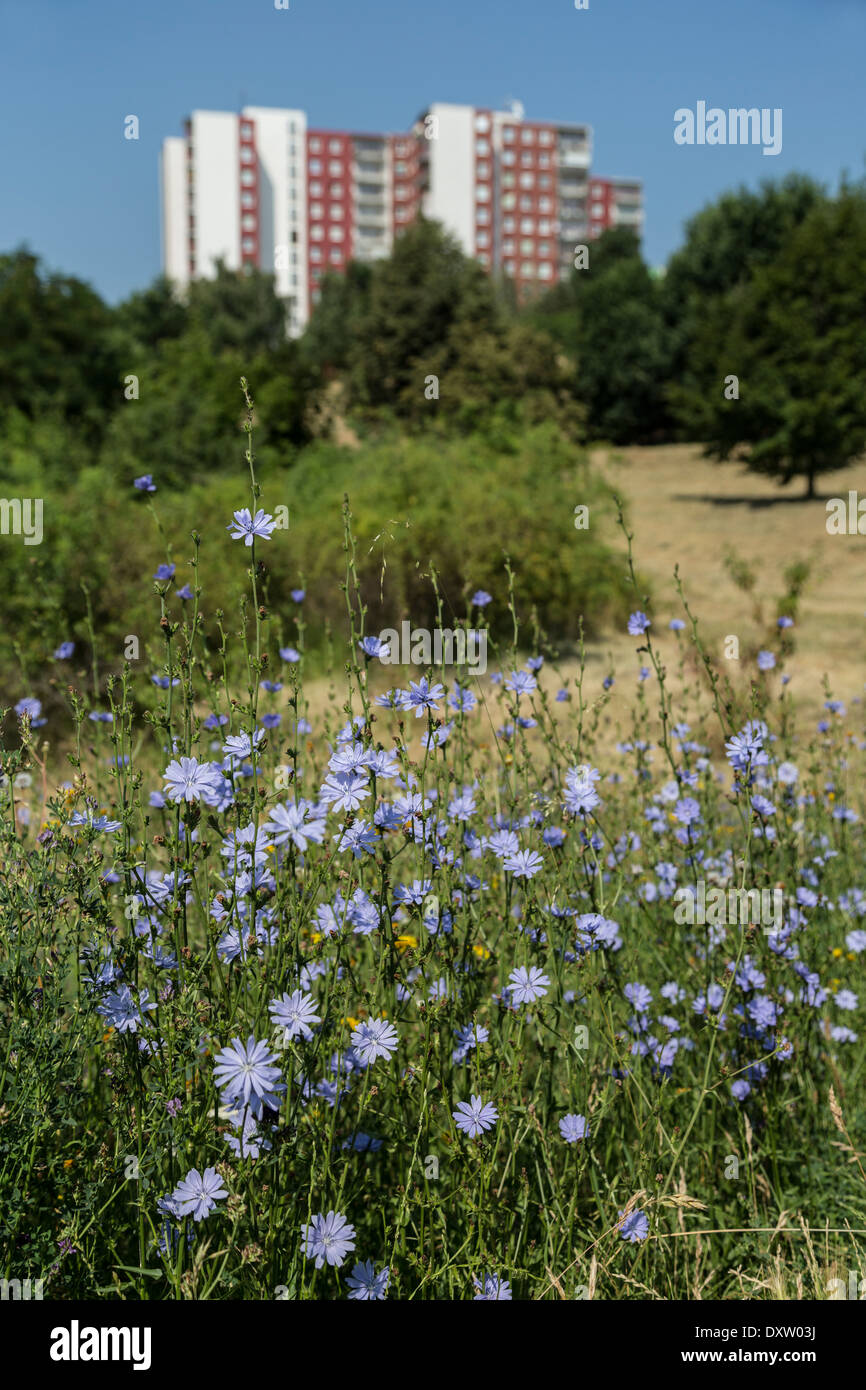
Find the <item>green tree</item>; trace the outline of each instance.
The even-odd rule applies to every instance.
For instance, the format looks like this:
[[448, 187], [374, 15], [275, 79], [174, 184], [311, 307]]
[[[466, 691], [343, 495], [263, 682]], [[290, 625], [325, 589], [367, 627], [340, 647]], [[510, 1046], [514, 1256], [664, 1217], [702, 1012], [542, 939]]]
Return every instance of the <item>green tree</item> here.
[[343, 274], [329, 272], [322, 278], [320, 299], [311, 317], [301, 342], [303, 354], [308, 361], [328, 374], [348, 369], [352, 342], [358, 337], [361, 324], [368, 311], [372, 268], [366, 263], [350, 262]]
[[37, 256], [24, 248], [0, 257], [0, 410], [16, 408], [31, 419], [50, 414], [97, 434], [103, 430], [106, 412], [122, 399], [122, 357], [118, 351], [112, 312], [89, 286], [77, 278], [45, 273]]
[[526, 311], [529, 321], [548, 330], [574, 362], [574, 394], [586, 410], [588, 434], [620, 444], [648, 441], [664, 435], [670, 427], [665, 388], [669, 371], [670, 337], [664, 322], [659, 282], [651, 275], [641, 255], [639, 239], [631, 228], [612, 228], [588, 247], [588, 266], [573, 269], [570, 277]]
[[770, 263], [811, 210], [824, 196], [821, 187], [807, 176], [793, 174], [781, 182], [764, 181], [756, 192], [745, 187], [728, 192], [688, 221], [684, 244], [670, 259], [662, 284], [662, 305], [671, 337], [671, 379], [686, 384], [692, 372], [696, 341], [703, 336], [705, 320], [732, 289], [747, 282], [757, 269]]
[[286, 307], [276, 293], [273, 275], [254, 269], [236, 272], [228, 270], [222, 261], [217, 261], [215, 277], [194, 280], [189, 287], [187, 301], [191, 320], [203, 330], [212, 351], [217, 354], [226, 351], [235, 352], [248, 362], [261, 351], [276, 351], [286, 338]]
[[814, 496], [816, 476], [851, 464], [866, 448], [866, 335], [862, 321], [866, 297], [866, 189], [843, 187], [837, 199], [819, 199], [770, 261], [756, 269], [747, 283], [735, 286], [707, 316], [695, 348], [701, 375], [673, 393], [682, 422], [707, 443], [709, 454], [720, 459], [741, 455], [751, 471], [772, 477], [785, 484], [798, 476], [805, 477], [808, 497]]
[[160, 276], [145, 290], [135, 292], [117, 308], [116, 315], [118, 327], [138, 350], [153, 351], [165, 340], [178, 338], [188, 326], [189, 314], [187, 307], [179, 297], [170, 280], [164, 276]]
[[472, 323], [479, 334], [496, 328], [500, 320], [496, 290], [479, 264], [464, 255], [456, 239], [435, 223], [421, 218], [397, 238], [391, 256], [374, 264], [370, 279], [368, 304], [358, 320], [349, 351], [349, 379], [352, 399], [364, 406], [396, 409], [399, 398], [417, 382], [418, 362], [441, 350], [453, 326], [461, 322]]
[[242, 420], [243, 402], [239, 386], [240, 375], [247, 374], [250, 364], [240, 353], [224, 352], [216, 356], [203, 328], [196, 323], [177, 339], [164, 339], [154, 354], [146, 355], [130, 369], [139, 377], [139, 399], [125, 400], [112, 416], [103, 448], [103, 466], [131, 482], [138, 473], [152, 472], [160, 483], [181, 486], [210, 473], [234, 467], [243, 449]]

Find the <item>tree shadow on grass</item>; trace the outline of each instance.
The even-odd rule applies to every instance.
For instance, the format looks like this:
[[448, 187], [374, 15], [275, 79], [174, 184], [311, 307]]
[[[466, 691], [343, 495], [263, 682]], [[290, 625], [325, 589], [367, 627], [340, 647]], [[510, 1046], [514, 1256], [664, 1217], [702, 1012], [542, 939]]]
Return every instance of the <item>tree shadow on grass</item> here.
[[684, 494], [680, 493], [673, 496], [673, 500], [680, 502], [696, 501], [720, 507], [731, 506], [747, 506], [753, 509], [764, 509], [777, 506], [790, 505], [801, 505], [805, 503], [824, 503], [830, 499], [831, 495], [816, 494], [811, 497], [799, 494], [790, 496], [773, 494], [768, 496], [715, 496], [704, 493], [696, 494]]

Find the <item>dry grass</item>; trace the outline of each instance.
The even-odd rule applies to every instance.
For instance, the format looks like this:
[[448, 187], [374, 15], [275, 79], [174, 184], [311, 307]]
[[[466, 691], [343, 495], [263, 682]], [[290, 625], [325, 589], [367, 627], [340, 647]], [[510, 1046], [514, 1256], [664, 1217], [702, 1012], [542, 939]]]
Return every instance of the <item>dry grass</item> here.
[[[637, 565], [652, 584], [657, 629], [681, 611], [672, 573], [677, 564], [685, 591], [711, 652], [721, 658], [726, 634], [738, 635], [742, 654], [765, 635], [753, 612], [753, 598], [736, 587], [723, 561], [729, 547], [759, 572], [756, 595], [768, 625], [776, 618], [775, 600], [785, 590], [784, 571], [795, 559], [811, 561], [813, 568], [800, 603], [796, 630], [797, 650], [791, 666], [793, 696], [811, 712], [821, 707], [823, 677], [827, 674], [836, 693], [850, 699], [863, 688], [863, 634], [866, 605], [866, 543], [860, 536], [831, 536], [826, 531], [826, 500], [859, 488], [866, 494], [866, 470], [860, 468], [824, 476], [819, 499], [803, 501], [800, 481], [785, 489], [748, 473], [738, 464], [717, 465], [703, 458], [697, 446], [683, 445], [595, 452], [594, 462], [627, 502]], [[634, 643], [611, 642], [614, 653]]]
[[[634, 541], [635, 566], [652, 590], [653, 637], [668, 667], [670, 690], [677, 697], [676, 644], [667, 627], [670, 617], [684, 616], [673, 574], [677, 565], [690, 610], [697, 616], [704, 645], [734, 685], [744, 689], [757, 674], [753, 652], [770, 638], [785, 585], [784, 571], [794, 560], [810, 561], [812, 569], [800, 601], [795, 630], [796, 650], [785, 667], [793, 678], [788, 688], [802, 721], [815, 723], [823, 705], [825, 675], [835, 695], [849, 703], [863, 690], [863, 634], [866, 609], [866, 540], [858, 536], [832, 536], [826, 530], [826, 500], [860, 487], [866, 496], [866, 469], [860, 467], [822, 478], [819, 498], [806, 502], [800, 480], [787, 489], [747, 473], [740, 464], [717, 465], [703, 458], [699, 446], [677, 445], [594, 451], [592, 461], [625, 502]], [[637, 677], [636, 639], [614, 630], [587, 647], [586, 700], [599, 698], [603, 676], [611, 669], [616, 678], [601, 728], [602, 748], [629, 732]], [[344, 698], [327, 680], [305, 680], [305, 695], [316, 726], [326, 706]], [[757, 571], [759, 581], [752, 595], [737, 587], [723, 560], [730, 549]], [[396, 667], [378, 668], [374, 662], [370, 675], [375, 693], [419, 674]], [[703, 709], [710, 705], [706, 680], [692, 661], [686, 675], [692, 684], [687, 717], [694, 716], [694, 686], [701, 687]], [[738, 636], [741, 660], [724, 661], [724, 638]], [[577, 660], [564, 660], [561, 670], [568, 679], [577, 674]], [[622, 536], [607, 537], [624, 554]], [[654, 715], [657, 701], [650, 693], [650, 710]], [[766, 678], [778, 685], [777, 674]]]

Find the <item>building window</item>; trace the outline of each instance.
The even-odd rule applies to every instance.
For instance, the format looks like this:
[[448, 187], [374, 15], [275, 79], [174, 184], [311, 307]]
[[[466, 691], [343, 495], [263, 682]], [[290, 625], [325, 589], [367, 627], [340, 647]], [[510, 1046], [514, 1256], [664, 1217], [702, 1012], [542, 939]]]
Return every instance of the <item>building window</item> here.
[[533, 152], [530, 150], [525, 150], [521, 152], [521, 165], [525, 167], [532, 167], [534, 160]]
[[488, 247], [490, 242], [489, 235], [486, 231], [478, 230], [476, 233], [476, 245], [480, 248], [484, 248]]
[[490, 118], [485, 114], [482, 113], [475, 116], [475, 131], [483, 134], [489, 130], [490, 126]]
[[343, 195], [343, 185], [339, 183], [331, 183], [329, 191], [329, 195], [331, 199], [341, 199]]
[[526, 238], [521, 241], [520, 248], [521, 254], [525, 256], [533, 254], [534, 248], [534, 243], [532, 238]]
[[251, 191], [242, 191], [241, 198], [242, 207], [247, 208], [255, 207], [255, 194]]
[[317, 262], [321, 261], [322, 255], [322, 249], [317, 246], [312, 246], [310, 249], [310, 258], [311, 262]]
[[522, 195], [520, 199], [520, 207], [521, 211], [531, 211], [533, 208], [533, 199], [527, 195]]
[[552, 182], [550, 174], [540, 174], [538, 178], [538, 184], [540, 188], [547, 189], [552, 188]]
[[342, 163], [338, 160], [332, 160], [329, 164], [329, 173], [331, 177], [337, 177], [341, 175], [343, 171]]
[[313, 175], [318, 175], [322, 173], [322, 162], [316, 158], [309, 161], [309, 172]]
[[255, 231], [257, 220], [255, 214], [244, 214], [242, 218], [242, 230]]
[[520, 230], [523, 235], [525, 235], [534, 233], [535, 227], [533, 218], [522, 218], [520, 226]]
[[511, 275], [514, 275], [516, 267], [514, 260], [508, 260], [504, 263], [504, 267], [507, 273]]
[[314, 203], [310, 205], [310, 218], [313, 220], [321, 219], [323, 216], [323, 205], [319, 203]]
[[242, 243], [243, 252], [249, 255], [254, 253], [256, 248], [255, 238], [250, 237], [244, 237]]
[[595, 219], [599, 219], [603, 218], [605, 210], [603, 202], [597, 202], [592, 205], [591, 215]]
[[342, 242], [344, 234], [343, 228], [336, 226], [331, 226], [329, 230], [329, 237], [332, 242]]
[[335, 221], [339, 221], [343, 219], [343, 208], [341, 204], [334, 204], [331, 208], [331, 218]]
[[514, 126], [505, 126], [502, 131], [503, 141], [506, 144], [510, 144], [514, 143], [516, 136], [516, 132]]
[[546, 130], [542, 130], [539, 134], [539, 143], [547, 145], [552, 144], [554, 139], [553, 132]]
[[476, 176], [480, 179], [490, 179], [490, 167], [489, 163], [481, 161], [476, 166]]
[[319, 152], [321, 148], [321, 142], [319, 138], [315, 137], [311, 137], [309, 141], [309, 148], [311, 152]]
[[475, 151], [477, 156], [487, 156], [490, 152], [490, 144], [488, 140], [484, 139], [478, 139], [475, 143]]
[[538, 201], [539, 211], [543, 213], [549, 213], [553, 211], [552, 201], [549, 197], [541, 196]]
[[535, 267], [533, 262], [525, 261], [521, 263], [520, 273], [522, 277], [526, 279], [531, 279], [535, 277]]
[[515, 219], [512, 217], [506, 217], [503, 221], [503, 230], [507, 233], [512, 233], [515, 229]]
[[255, 171], [251, 168], [248, 167], [241, 170], [241, 184], [248, 186], [255, 183]]
[[537, 226], [537, 231], [540, 236], [547, 236], [551, 234], [552, 229], [550, 221], [547, 219], [540, 219]]
[[515, 250], [515, 242], [509, 238], [503, 242], [503, 253], [506, 255], [512, 255]]
[[481, 207], [476, 210], [476, 223], [487, 225], [490, 221], [490, 209], [485, 207]]
[[522, 173], [520, 177], [520, 187], [524, 189], [531, 189], [534, 185], [535, 179], [533, 173]]
[[476, 185], [475, 194], [476, 202], [485, 202], [490, 200], [491, 193], [489, 187], [482, 185]]
[[502, 178], [502, 182], [503, 188], [513, 188], [515, 185], [515, 175], [511, 173], [505, 173]]
[[241, 139], [248, 140], [253, 137], [253, 126], [248, 122], [242, 122], [240, 129]]
[[538, 268], [538, 275], [540, 279], [548, 280], [553, 278], [553, 266], [549, 263], [543, 263]]
[[342, 149], [342, 143], [340, 139], [336, 138], [332, 138], [329, 143], [329, 151], [332, 153], [339, 154]]
[[529, 127], [523, 127], [521, 136], [523, 144], [529, 144], [534, 143], [535, 137], [535, 133], [533, 129]]
[[316, 223], [310, 229], [310, 236], [311, 240], [322, 240], [324, 237], [324, 229], [321, 223]]
[[336, 247], [332, 247], [330, 250], [329, 257], [331, 264], [340, 264], [342, 260], [342, 252], [340, 248]]
[[545, 241], [540, 241], [538, 247], [538, 255], [541, 257], [546, 257], [550, 255], [550, 244]]
[[312, 198], [317, 198], [322, 196], [323, 190], [323, 185], [319, 182], [311, 182], [309, 186], [309, 193]]

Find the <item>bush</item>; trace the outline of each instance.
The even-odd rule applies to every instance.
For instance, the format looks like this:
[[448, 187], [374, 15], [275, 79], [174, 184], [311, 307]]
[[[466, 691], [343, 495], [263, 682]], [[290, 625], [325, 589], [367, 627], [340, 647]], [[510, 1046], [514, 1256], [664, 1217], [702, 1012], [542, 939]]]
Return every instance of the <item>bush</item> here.
[[[293, 606], [289, 592], [303, 581], [309, 592], [307, 615], [320, 643], [326, 628], [344, 630], [347, 610], [341, 587], [346, 571], [340, 520], [344, 496], [348, 495], [356, 533], [359, 589], [369, 608], [368, 631], [378, 630], [404, 618], [431, 627], [436, 611], [433, 569], [447, 614], [465, 615], [468, 597], [479, 587], [491, 592], [490, 623], [494, 635], [509, 631], [507, 557], [515, 571], [518, 607], [526, 619], [532, 612], [552, 640], [570, 641], [583, 626], [589, 634], [626, 610], [619, 564], [601, 536], [613, 509], [607, 490], [589, 471], [583, 456], [549, 424], [523, 431], [456, 439], [383, 437], [354, 450], [320, 442], [307, 446], [293, 468], [264, 468], [268, 505], [289, 507], [290, 527], [259, 547], [264, 598], [278, 625]], [[128, 482], [93, 467], [83, 469], [65, 490], [47, 489], [43, 545], [29, 548], [11, 537], [0, 550], [0, 581], [16, 619], [14, 645], [8, 628], [0, 639], [0, 659], [8, 669], [17, 647], [26, 671], [65, 639], [78, 641], [77, 658], [89, 648], [89, 624], [98, 636], [101, 675], [121, 669], [125, 637], [152, 631], [156, 599], [151, 579], [159, 564], [170, 560], [177, 567], [167, 607], [176, 619], [182, 606], [172, 595], [184, 583], [195, 587], [193, 530], [202, 532], [202, 563], [223, 546], [226, 525], [245, 498], [237, 473], [194, 483], [182, 493], [159, 487], [156, 495], [132, 494]], [[215, 611], [222, 609], [233, 627], [244, 582], [243, 572], [207, 564], [208, 579], [200, 602], [207, 636], [216, 641]], [[574, 530], [574, 507], [579, 502], [590, 506], [590, 530]], [[141, 652], [161, 668], [166, 656], [159, 640], [147, 647], [142, 637]], [[151, 499], [164, 539], [150, 513]]]

